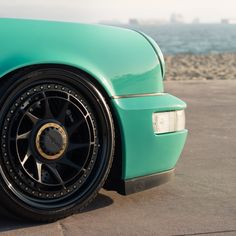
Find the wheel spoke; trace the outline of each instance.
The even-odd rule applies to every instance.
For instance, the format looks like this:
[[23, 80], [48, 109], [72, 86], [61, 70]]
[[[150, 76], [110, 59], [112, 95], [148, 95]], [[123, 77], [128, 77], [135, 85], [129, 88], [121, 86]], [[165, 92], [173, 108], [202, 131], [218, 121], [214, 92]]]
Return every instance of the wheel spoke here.
[[48, 97], [46, 100], [45, 98], [45, 118], [53, 118], [53, 117], [50, 106]]
[[85, 143], [79, 144], [74, 143], [70, 144], [67, 151], [69, 152], [82, 148], [91, 146], [90, 145], [90, 143]]
[[36, 160], [36, 165], [38, 180], [41, 184], [42, 182], [42, 163]]
[[28, 139], [31, 132], [32, 131], [28, 131], [28, 132], [18, 135], [17, 136], [17, 140]]
[[62, 159], [58, 162], [61, 164], [63, 164], [72, 168], [78, 171], [79, 173], [82, 169], [82, 171], [87, 171], [85, 169], [78, 165], [72, 162], [71, 160], [65, 158], [63, 159]]
[[32, 113], [28, 111], [24, 114], [33, 122], [31, 123], [36, 124], [38, 122], [39, 118], [32, 114]]
[[64, 124], [65, 123], [65, 119], [67, 114], [67, 110], [69, 106], [69, 103], [66, 101], [59, 114], [57, 117], [57, 120]]
[[48, 164], [46, 165], [55, 177], [59, 183], [60, 184], [62, 185], [65, 190], [65, 188], [64, 181], [62, 179], [58, 171], [55, 166], [53, 166]]
[[84, 123], [85, 123], [85, 119], [83, 119], [78, 122], [73, 124], [72, 126], [68, 127], [67, 131], [69, 135], [71, 135], [75, 132], [76, 132], [77, 129]]
[[32, 154], [30, 150], [31, 149], [28, 149], [26, 154], [21, 162], [22, 165], [24, 166], [26, 162], [27, 162], [29, 158]]
[[54, 117], [51, 110], [49, 102], [49, 98], [46, 97], [46, 94], [44, 94], [45, 100], [44, 98], [45, 106], [45, 110], [44, 119], [47, 119], [54, 118]]

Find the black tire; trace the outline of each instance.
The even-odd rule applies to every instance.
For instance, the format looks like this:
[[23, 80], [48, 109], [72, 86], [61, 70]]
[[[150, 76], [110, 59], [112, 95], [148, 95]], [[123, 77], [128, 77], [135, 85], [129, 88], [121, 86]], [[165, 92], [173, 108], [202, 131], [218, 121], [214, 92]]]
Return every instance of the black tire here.
[[88, 76], [63, 68], [49, 67], [51, 68], [38, 68], [22, 70], [17, 74], [8, 79], [0, 89], [1, 98], [0, 103], [0, 131], [1, 135], [0, 164], [0, 204], [15, 216], [35, 221], [52, 222], [78, 212], [88, 205], [96, 196], [98, 192], [102, 187], [108, 175], [112, 164], [115, 142], [115, 136], [113, 120], [109, 107], [103, 96]]

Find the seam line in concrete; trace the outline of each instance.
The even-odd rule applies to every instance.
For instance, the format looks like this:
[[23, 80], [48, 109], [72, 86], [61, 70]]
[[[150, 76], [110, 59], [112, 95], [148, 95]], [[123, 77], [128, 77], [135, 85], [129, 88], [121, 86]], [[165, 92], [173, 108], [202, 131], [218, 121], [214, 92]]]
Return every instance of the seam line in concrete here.
[[236, 230], [226, 230], [224, 231], [220, 231], [208, 232], [194, 233], [190, 234], [186, 234], [172, 235], [173, 236], [194, 236], [201, 235], [212, 234], [216, 234], [229, 233], [236, 232]]

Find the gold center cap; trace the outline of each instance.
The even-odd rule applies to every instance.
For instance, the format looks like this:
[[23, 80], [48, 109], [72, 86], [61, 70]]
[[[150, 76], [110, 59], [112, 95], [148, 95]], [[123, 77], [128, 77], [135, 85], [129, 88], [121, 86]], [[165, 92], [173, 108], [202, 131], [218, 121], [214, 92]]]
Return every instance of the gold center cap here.
[[47, 123], [43, 125], [42, 125], [38, 131], [36, 137], [35, 142], [38, 153], [44, 158], [48, 160], [55, 160], [60, 158], [64, 153], [67, 147], [68, 143], [68, 138], [66, 130], [63, 127], [56, 123]]

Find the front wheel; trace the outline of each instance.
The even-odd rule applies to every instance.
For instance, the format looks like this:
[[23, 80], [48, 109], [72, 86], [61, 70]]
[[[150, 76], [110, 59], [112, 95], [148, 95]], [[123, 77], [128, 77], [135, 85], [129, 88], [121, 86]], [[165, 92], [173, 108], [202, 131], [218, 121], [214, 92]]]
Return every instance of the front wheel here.
[[114, 127], [111, 113], [105, 99], [88, 78], [64, 69], [46, 68], [24, 73], [13, 77], [1, 88], [2, 98], [0, 102], [1, 106], [0, 128], [1, 138], [0, 183], [1, 204], [17, 216], [22, 216], [27, 219], [46, 222], [60, 219], [76, 212], [83, 208], [92, 200], [103, 185], [109, 172], [112, 162], [114, 147]]

